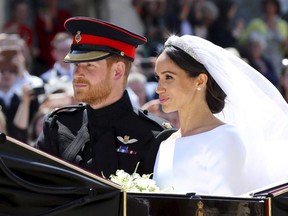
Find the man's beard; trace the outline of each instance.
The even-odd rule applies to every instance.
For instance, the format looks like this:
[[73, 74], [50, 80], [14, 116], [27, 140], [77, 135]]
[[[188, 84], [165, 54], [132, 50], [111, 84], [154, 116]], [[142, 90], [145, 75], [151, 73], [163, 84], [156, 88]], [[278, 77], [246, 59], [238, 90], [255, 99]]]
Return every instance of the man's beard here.
[[91, 83], [87, 80], [82, 78], [76, 79], [72, 82], [79, 83], [87, 84], [89, 89], [81, 91], [83, 90], [78, 91], [74, 89], [74, 94], [75, 98], [77, 101], [86, 103], [90, 105], [96, 105], [102, 103], [107, 99], [110, 94], [112, 90], [112, 87], [110, 83], [109, 82], [109, 75], [107, 75], [104, 81], [101, 82], [96, 85], [91, 85]]

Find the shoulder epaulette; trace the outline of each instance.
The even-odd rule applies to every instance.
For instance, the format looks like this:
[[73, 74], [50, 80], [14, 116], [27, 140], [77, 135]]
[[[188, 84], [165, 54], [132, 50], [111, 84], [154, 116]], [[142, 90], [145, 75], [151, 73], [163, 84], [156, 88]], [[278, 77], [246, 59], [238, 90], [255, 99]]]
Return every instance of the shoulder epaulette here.
[[138, 114], [139, 116], [155, 123], [162, 127], [164, 129], [170, 129], [174, 127], [166, 120], [162, 118], [157, 116], [150, 113], [146, 110], [138, 109]]
[[76, 110], [83, 109], [87, 106], [85, 105], [87, 104], [81, 103], [76, 105], [72, 105], [64, 106], [59, 108], [55, 108], [54, 110], [50, 112], [49, 117], [53, 116], [58, 113], [65, 112], [72, 112]]

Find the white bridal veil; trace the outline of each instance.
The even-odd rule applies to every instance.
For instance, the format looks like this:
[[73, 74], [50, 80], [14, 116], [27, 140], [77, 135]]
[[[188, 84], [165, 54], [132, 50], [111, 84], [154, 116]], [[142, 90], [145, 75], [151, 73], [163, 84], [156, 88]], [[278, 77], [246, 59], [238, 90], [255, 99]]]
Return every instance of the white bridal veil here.
[[186, 35], [181, 37], [175, 36], [171, 36], [164, 45], [173, 45], [183, 50], [199, 62], [203, 64], [214, 79], [227, 95], [226, 104], [224, 110], [217, 116], [225, 122], [233, 125], [237, 127], [243, 139], [246, 149], [247, 157], [245, 181], [247, 181], [247, 192], [254, 190], [279, 181], [288, 180], [288, 105], [279, 92], [266, 78], [241, 59], [228, 51], [202, 38], [196, 36]]

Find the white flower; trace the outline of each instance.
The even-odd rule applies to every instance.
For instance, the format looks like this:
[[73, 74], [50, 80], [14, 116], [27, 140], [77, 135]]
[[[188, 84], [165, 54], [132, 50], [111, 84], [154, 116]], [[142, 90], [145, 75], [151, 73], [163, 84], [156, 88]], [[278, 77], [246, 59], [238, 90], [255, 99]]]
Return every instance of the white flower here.
[[156, 183], [153, 179], [150, 179], [150, 178], [152, 174], [143, 174], [142, 176], [137, 173], [136, 172], [138, 165], [137, 163], [137, 166], [133, 174], [131, 175], [123, 170], [117, 170], [115, 176], [114, 174], [110, 175], [110, 180], [113, 182], [118, 184], [122, 186], [122, 191], [129, 192], [159, 192], [160, 190]]

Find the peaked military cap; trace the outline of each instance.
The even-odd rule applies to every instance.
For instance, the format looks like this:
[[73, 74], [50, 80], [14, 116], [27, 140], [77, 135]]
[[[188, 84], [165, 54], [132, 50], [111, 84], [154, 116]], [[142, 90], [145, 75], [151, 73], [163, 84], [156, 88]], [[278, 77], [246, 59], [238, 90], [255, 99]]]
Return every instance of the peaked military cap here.
[[129, 59], [134, 60], [136, 49], [139, 45], [143, 44], [148, 40], [142, 36], [132, 32], [108, 22], [101, 20], [93, 18], [79, 16], [81, 17], [73, 17], [66, 20], [64, 24], [65, 28], [73, 35], [73, 41], [70, 52], [66, 56], [63, 61], [68, 63], [75, 62], [81, 62], [94, 61], [104, 59], [114, 54], [129, 58]]

